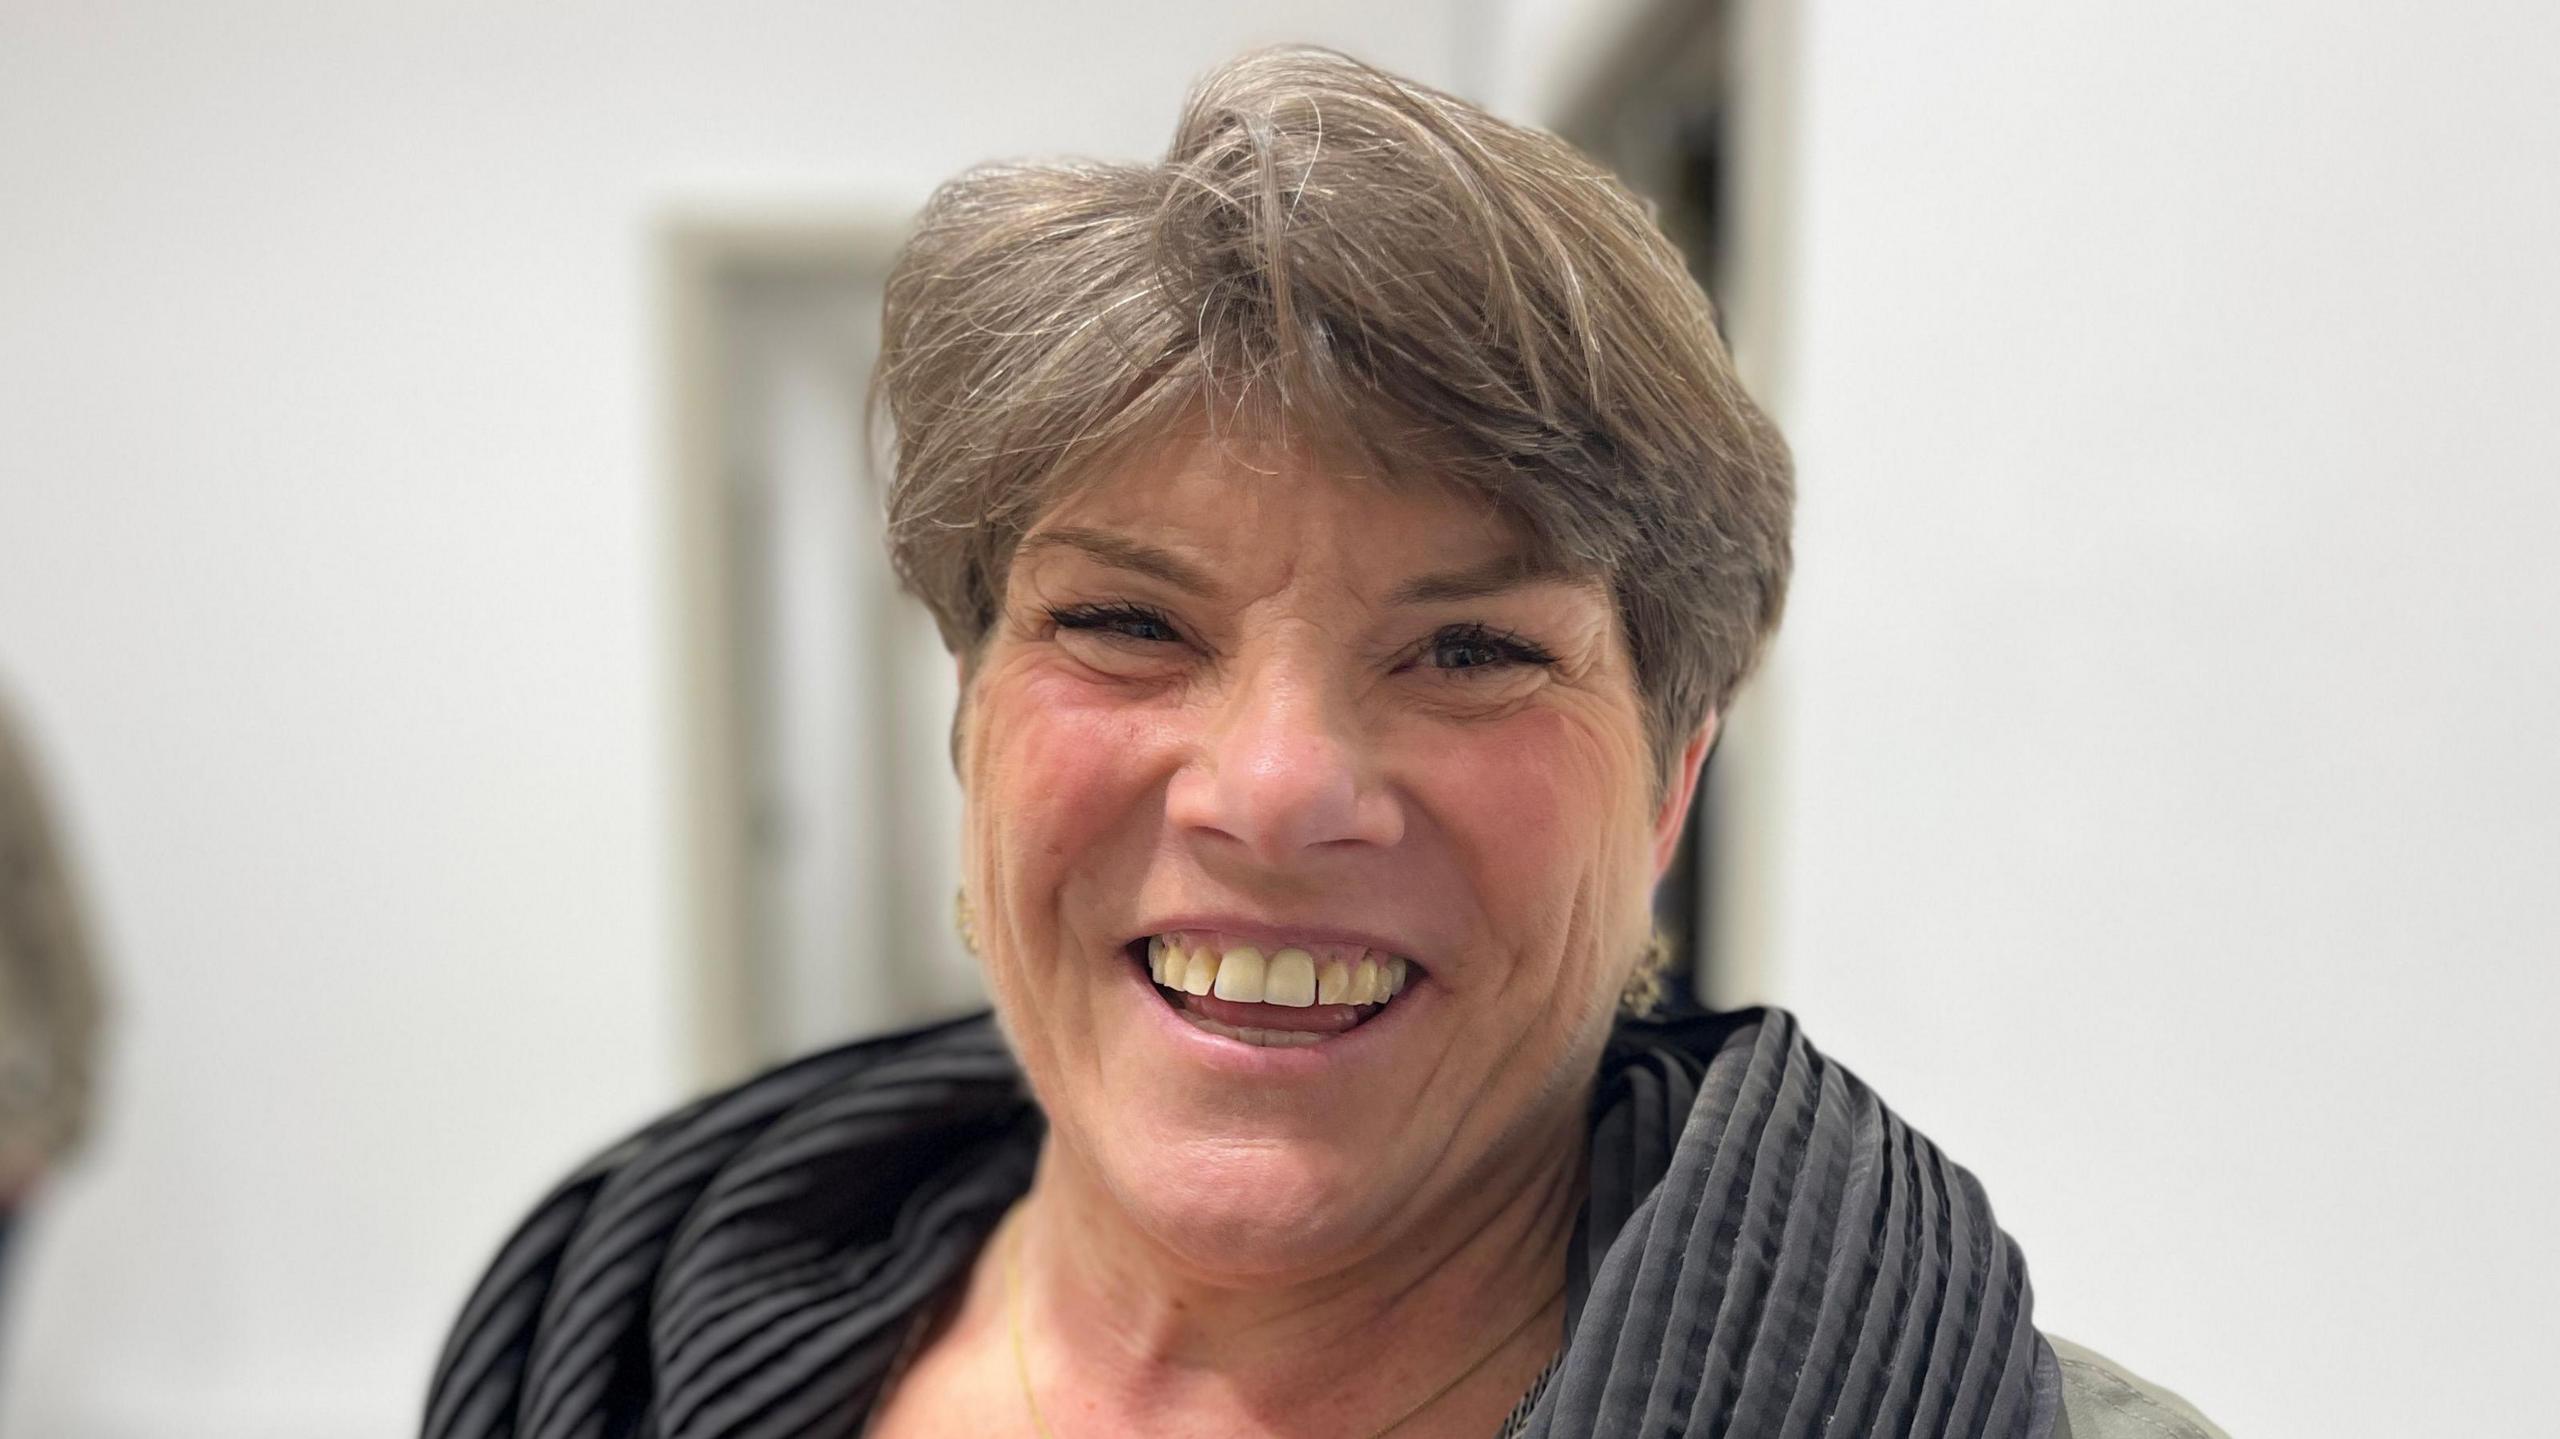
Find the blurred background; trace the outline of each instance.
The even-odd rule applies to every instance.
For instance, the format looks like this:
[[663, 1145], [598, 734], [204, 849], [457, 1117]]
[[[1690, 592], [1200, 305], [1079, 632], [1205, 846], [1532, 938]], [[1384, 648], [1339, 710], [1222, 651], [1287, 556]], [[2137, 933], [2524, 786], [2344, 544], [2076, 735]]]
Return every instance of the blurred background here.
[[994, 156], [1158, 154], [1190, 78], [1252, 44], [1323, 42], [1575, 137], [1652, 193], [1717, 293], [1738, 355], [1801, 457], [1800, 571], [1782, 640], [1718, 758], [1694, 864], [1668, 894], [1714, 1003], [1780, 1002], [1982, 1177], [2034, 1263], [2043, 1323], [2181, 1391], [2240, 1436], [2532, 1433], [2559, 1269], [2560, 1071], [2544, 1031], [2560, 1001], [2560, 265], [2560, 8], [2538, 3], [1782, 3], [1778, 0], [1408, 0], [1404, 3], [436, 4], [0, 0], [0, 678], [44, 786], [110, 999], [94, 1136], [20, 1211], [0, 1313], [0, 1435], [292, 1439], [410, 1432], [442, 1331], [505, 1231], [570, 1164], [646, 1116], [770, 1057], [974, 1004], [949, 937], [948, 672], [925, 621], [890, 595], [855, 423], [881, 266], [933, 183]]

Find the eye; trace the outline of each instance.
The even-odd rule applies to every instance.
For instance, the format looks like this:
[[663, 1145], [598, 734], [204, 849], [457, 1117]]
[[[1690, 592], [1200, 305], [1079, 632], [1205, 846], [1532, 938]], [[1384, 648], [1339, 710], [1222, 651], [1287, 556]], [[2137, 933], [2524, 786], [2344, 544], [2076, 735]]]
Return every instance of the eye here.
[[1182, 636], [1163, 614], [1148, 607], [1126, 602], [1054, 607], [1047, 612], [1051, 622], [1062, 629], [1094, 632], [1143, 644], [1178, 643]]
[[1552, 666], [1555, 657], [1527, 638], [1477, 624], [1446, 627], [1432, 638], [1427, 652], [1430, 664], [1446, 672], [1468, 672], [1519, 666]]

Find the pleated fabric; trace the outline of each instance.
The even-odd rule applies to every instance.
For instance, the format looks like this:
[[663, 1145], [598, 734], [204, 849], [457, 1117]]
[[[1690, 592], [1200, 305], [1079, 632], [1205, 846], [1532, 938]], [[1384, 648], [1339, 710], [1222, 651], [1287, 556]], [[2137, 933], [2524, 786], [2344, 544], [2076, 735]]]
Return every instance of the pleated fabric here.
[[963, 1276], [992, 1226], [1028, 1186], [1044, 1126], [994, 1025], [983, 1016], [812, 1056], [673, 1114], [579, 1170], [509, 1240], [463, 1311], [436, 1371], [422, 1433], [434, 1439], [850, 1439], [875, 1401], [912, 1319]]
[[[984, 1016], [815, 1055], [674, 1113], [581, 1168], [517, 1230], [467, 1303], [437, 1367], [422, 1433], [429, 1439], [856, 1439], [916, 1323], [958, 1286], [1002, 1214], [1028, 1187], [1046, 1128], [991, 1020]], [[1757, 1011], [1622, 1028], [1609, 1047], [1594, 1108], [1590, 1191], [1571, 1258], [1567, 1342], [1523, 1431], [1534, 1436], [1983, 1436], [2046, 1439], [2058, 1404], [2058, 1369], [2034, 1330], [2024, 1264], [1973, 1180], [1803, 1041], [1790, 1015]]]
[[2059, 1368], [2035, 1327], [2024, 1256], [1995, 1223], [1980, 1183], [1882, 1105], [1865, 1084], [1809, 1046], [1791, 1014], [1769, 1009], [1624, 1028], [1612, 1042], [1596, 1101], [1589, 1193], [1572, 1253], [1566, 1351], [1522, 1434], [1553, 1436], [1950, 1436], [2044, 1439], [2059, 1409]]

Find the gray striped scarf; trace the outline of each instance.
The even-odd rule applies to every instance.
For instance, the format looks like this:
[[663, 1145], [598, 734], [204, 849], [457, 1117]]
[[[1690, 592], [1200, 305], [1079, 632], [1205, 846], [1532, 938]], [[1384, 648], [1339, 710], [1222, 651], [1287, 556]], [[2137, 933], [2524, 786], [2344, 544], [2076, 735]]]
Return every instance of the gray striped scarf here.
[[[995, 1222], [1028, 1185], [1045, 1128], [991, 1020], [981, 1017], [815, 1055], [681, 1110], [612, 1149], [555, 1190], [506, 1245], [467, 1305], [438, 1365], [422, 1433], [431, 1439], [852, 1439], [883, 1390], [914, 1326], [960, 1283]], [[1951, 1436], [2042, 1439], [2052, 1431], [2059, 1372], [2035, 1329], [2024, 1262], [1973, 1179], [1804, 1040], [1791, 1016], [1773, 1009], [1622, 1026], [1608, 1048], [1594, 1106], [1589, 1191], [1572, 1249], [1566, 1346], [1504, 1431], [1529, 1436]]]

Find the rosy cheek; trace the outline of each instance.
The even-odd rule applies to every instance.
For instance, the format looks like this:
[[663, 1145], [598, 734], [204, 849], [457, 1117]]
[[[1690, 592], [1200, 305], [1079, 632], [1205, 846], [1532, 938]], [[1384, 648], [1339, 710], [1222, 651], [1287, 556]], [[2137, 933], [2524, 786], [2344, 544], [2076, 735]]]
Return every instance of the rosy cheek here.
[[992, 790], [988, 812], [999, 846], [1018, 856], [1033, 850], [1053, 860], [1088, 849], [1099, 834], [1133, 819], [1132, 806], [1150, 788], [1154, 756], [1165, 751], [1168, 723], [1153, 707], [1133, 704], [1110, 688], [1055, 667], [1034, 667], [1007, 677], [983, 695], [979, 718]]
[[[1596, 858], [1617, 847], [1608, 842], [1622, 778], [1570, 716], [1552, 711], [1531, 711], [1433, 747], [1431, 789], [1444, 813], [1451, 815], [1461, 843], [1478, 855], [1489, 895], [1538, 896], [1548, 905], [1570, 905], [1579, 879], [1590, 874]], [[1521, 915], [1511, 918], [1536, 924], [1541, 917]]]

